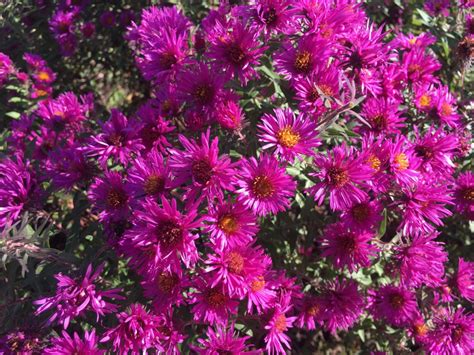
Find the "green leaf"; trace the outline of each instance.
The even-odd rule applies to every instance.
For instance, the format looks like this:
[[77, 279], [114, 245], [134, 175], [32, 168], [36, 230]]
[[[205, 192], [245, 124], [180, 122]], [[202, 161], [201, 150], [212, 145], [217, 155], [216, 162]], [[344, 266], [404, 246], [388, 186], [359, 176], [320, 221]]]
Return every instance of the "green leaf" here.
[[385, 208], [383, 212], [384, 217], [379, 229], [379, 237], [381, 238], [385, 235], [387, 226], [387, 211]]
[[14, 119], [18, 119], [20, 117], [20, 113], [12, 111], [5, 113], [5, 115]]

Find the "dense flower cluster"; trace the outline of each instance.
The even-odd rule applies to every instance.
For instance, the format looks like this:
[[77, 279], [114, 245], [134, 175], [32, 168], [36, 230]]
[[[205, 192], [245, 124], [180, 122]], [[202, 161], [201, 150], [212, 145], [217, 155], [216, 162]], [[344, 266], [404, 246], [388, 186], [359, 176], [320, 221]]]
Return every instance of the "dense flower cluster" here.
[[[8, 145], [9, 156], [0, 160], [0, 227], [10, 227], [26, 212], [39, 212], [53, 193], [85, 192], [88, 201], [81, 208], [81, 227], [94, 222], [109, 246], [137, 276], [136, 287], [141, 287], [141, 298], [127, 299], [124, 289], [98, 285], [103, 264], [95, 272], [90, 264], [83, 276], [74, 279], [59, 272], [55, 294], [35, 300], [36, 315], [48, 314], [47, 324], [61, 324], [65, 331], [50, 340], [43, 352], [102, 354], [105, 346], [117, 353], [140, 353], [151, 349], [168, 354], [180, 353], [185, 345], [200, 354], [283, 354], [292, 348], [293, 332], [323, 329], [332, 334], [348, 331], [366, 319], [406, 333], [413, 343], [433, 354], [467, 354], [474, 351], [474, 319], [465, 306], [474, 300], [474, 263], [460, 257], [454, 274], [447, 266], [449, 254], [439, 232], [449, 216], [474, 219], [474, 174], [461, 168], [470, 151], [469, 124], [458, 107], [457, 97], [437, 74], [442, 65], [430, 47], [437, 39], [429, 33], [392, 35], [369, 20], [359, 1], [257, 0], [236, 7], [223, 3], [196, 24], [176, 7], [150, 7], [142, 11], [140, 20], [131, 23], [126, 36], [144, 79], [151, 84], [152, 96], [132, 114], [113, 108], [106, 122], [98, 121], [93, 95], [51, 94], [56, 75], [38, 55], [25, 54], [32, 97], [39, 100], [33, 111], [12, 122]], [[294, 222], [305, 204], [307, 213], [325, 213], [325, 225], [313, 226], [290, 222], [290, 228], [315, 243], [308, 255], [311, 269], [282, 270], [258, 234], [284, 216]], [[66, 57], [76, 50], [76, 26], [89, 38], [95, 30], [91, 21], [79, 25], [80, 10], [88, 3], [63, 1], [48, 23]], [[7, 56], [0, 53], [0, 86], [18, 73]], [[449, 16], [449, 1], [426, 1], [425, 10], [433, 16]], [[91, 312], [95, 315], [82, 335], [66, 331], [70, 324], [81, 324]], [[100, 18], [101, 26], [113, 26], [116, 15], [105, 11]], [[12, 349], [12, 342], [26, 341], [27, 334], [10, 334], [4, 341]], [[335, 141], [327, 134], [335, 124], [345, 133]], [[274, 84], [273, 89], [255, 91], [263, 80]], [[269, 233], [270, 238], [287, 238]]]

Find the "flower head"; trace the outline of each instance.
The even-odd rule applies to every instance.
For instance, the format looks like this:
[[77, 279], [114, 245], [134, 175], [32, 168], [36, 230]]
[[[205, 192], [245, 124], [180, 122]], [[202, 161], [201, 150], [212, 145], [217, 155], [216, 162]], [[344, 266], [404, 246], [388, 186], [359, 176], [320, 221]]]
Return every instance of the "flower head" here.
[[469, 301], [474, 303], [474, 262], [466, 261], [462, 258], [458, 258], [458, 268], [455, 280], [455, 283], [459, 291], [460, 295]]
[[246, 355], [256, 355], [260, 353], [259, 351], [247, 351], [247, 345], [244, 343], [251, 337], [247, 336], [240, 337], [233, 324], [228, 329], [221, 327], [216, 327], [214, 330], [212, 327], [208, 327], [206, 333], [207, 339], [198, 339], [199, 346], [192, 347], [199, 355], [207, 355], [222, 354], [237, 355], [241, 354]]
[[466, 216], [469, 220], [474, 220], [474, 175], [472, 172], [466, 171], [468, 172], [462, 173], [458, 176], [454, 190], [454, 205], [457, 211], [462, 214]]
[[81, 354], [100, 355], [105, 354], [105, 351], [98, 349], [98, 338], [95, 332], [95, 328], [91, 332], [85, 331], [83, 340], [75, 331], [72, 338], [64, 329], [62, 332], [62, 336], [58, 337], [52, 339], [52, 346], [44, 350], [44, 354], [55, 355], [77, 354]]

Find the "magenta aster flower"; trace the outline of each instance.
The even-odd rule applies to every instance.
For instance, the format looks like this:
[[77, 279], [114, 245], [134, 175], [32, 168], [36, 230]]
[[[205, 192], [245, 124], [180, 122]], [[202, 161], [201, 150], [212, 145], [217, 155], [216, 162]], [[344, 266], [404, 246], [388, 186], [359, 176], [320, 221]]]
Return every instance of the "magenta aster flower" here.
[[107, 10], [100, 15], [99, 20], [101, 24], [104, 28], [109, 28], [115, 25], [116, 21], [115, 15], [114, 12]]
[[250, 337], [248, 336], [240, 337], [232, 324], [228, 329], [221, 327], [217, 327], [215, 330], [209, 326], [206, 331], [206, 335], [207, 339], [198, 339], [199, 346], [193, 346], [192, 348], [200, 355], [209, 355], [222, 354], [237, 355], [241, 354], [246, 355], [256, 355], [262, 353], [259, 351], [248, 351], [247, 349], [249, 345], [245, 344]]
[[102, 133], [91, 137], [91, 142], [85, 149], [89, 156], [98, 157], [98, 160], [102, 167], [106, 167], [108, 159], [112, 158], [124, 165], [127, 165], [131, 156], [143, 148], [138, 139], [137, 134], [137, 124], [130, 121], [117, 109], [112, 109], [110, 118], [106, 123], [102, 125]]
[[158, 198], [169, 192], [172, 187], [172, 179], [170, 171], [166, 164], [162, 155], [156, 149], [152, 149], [146, 156], [140, 157], [134, 160], [128, 174], [129, 187], [131, 191], [136, 198], [147, 196], [147, 197]]
[[412, 186], [420, 179], [420, 173], [414, 169], [415, 163], [415, 159], [413, 156], [413, 151], [409, 149], [407, 140], [402, 136], [397, 136], [394, 142], [387, 142], [389, 153], [388, 170], [398, 184], [402, 186]]
[[283, 75], [287, 80], [303, 77], [308, 75], [315, 70], [317, 65], [325, 66], [327, 60], [330, 54], [330, 47], [327, 41], [315, 35], [306, 35], [300, 38], [299, 37], [297, 48], [289, 41], [283, 43], [281, 50], [274, 55], [274, 64], [277, 72]]
[[289, 198], [294, 195], [296, 185], [289, 175], [286, 174], [285, 168], [281, 167], [275, 157], [265, 154], [261, 154], [258, 161], [253, 157], [241, 160], [238, 171], [236, 182], [240, 188], [237, 190], [238, 196], [238, 200], [246, 206], [251, 208], [256, 215], [263, 216], [269, 213], [275, 214], [280, 211], [284, 210], [290, 206]]
[[99, 216], [101, 220], [112, 220], [117, 221], [126, 218], [130, 212], [129, 205], [130, 194], [128, 186], [126, 186], [123, 178], [120, 173], [113, 171], [109, 171], [102, 177], [98, 177], [91, 186], [88, 193], [88, 197], [95, 209], [99, 212]]
[[389, 44], [395, 48], [402, 48], [408, 50], [415, 48], [420, 48], [425, 49], [436, 42], [437, 38], [428, 32], [424, 32], [418, 35], [415, 35], [411, 33], [406, 34], [402, 33], [397, 34], [396, 38]]
[[201, 135], [201, 140], [200, 144], [193, 140], [187, 139], [184, 135], [180, 135], [179, 139], [185, 150], [181, 151], [173, 148], [170, 153], [169, 166], [176, 178], [175, 182], [178, 186], [188, 183], [191, 179], [191, 184], [186, 187], [187, 192], [186, 197], [193, 201], [197, 196], [205, 197], [210, 201], [216, 198], [222, 198], [224, 190], [233, 191], [232, 178], [234, 174], [233, 164], [228, 156], [219, 156], [218, 143], [217, 136], [210, 142], [210, 129], [206, 133]]
[[263, 31], [264, 34], [268, 35], [273, 33], [276, 34], [283, 33], [287, 34], [295, 32], [295, 22], [294, 20], [295, 10], [288, 7], [293, 4], [288, 0], [256, 0], [245, 9], [250, 17], [252, 22], [252, 25], [258, 32]]
[[410, 287], [419, 287], [424, 284], [433, 287], [439, 287], [443, 281], [445, 272], [444, 263], [448, 261], [448, 253], [444, 250], [443, 243], [434, 241], [439, 234], [435, 232], [429, 235], [419, 235], [413, 237], [404, 244], [395, 246], [395, 252], [394, 256], [400, 273], [400, 280], [401, 284]]
[[65, 330], [69, 325], [71, 320], [83, 316], [86, 311], [91, 311], [95, 313], [98, 321], [100, 317], [108, 313], [117, 311], [117, 306], [104, 299], [111, 299], [116, 300], [125, 299], [118, 293], [121, 289], [99, 290], [95, 282], [103, 270], [102, 264], [94, 273], [91, 263], [82, 279], [73, 279], [60, 273], [54, 276], [58, 282], [56, 291], [56, 295], [34, 301], [35, 305], [39, 306], [35, 313], [37, 315], [50, 310], [54, 311], [48, 320], [48, 324], [57, 323], [62, 324]]
[[441, 85], [432, 92], [433, 101], [432, 104], [431, 109], [428, 113], [428, 117], [432, 118], [436, 122], [442, 123], [446, 124], [451, 127], [455, 127], [459, 126], [461, 118], [456, 109], [456, 99], [453, 95], [449, 90], [449, 87]]
[[81, 354], [100, 355], [105, 354], [105, 350], [98, 350], [98, 338], [95, 332], [95, 328], [91, 332], [85, 331], [84, 334], [84, 339], [82, 339], [75, 331], [72, 338], [64, 329], [62, 332], [62, 336], [51, 339], [52, 346], [44, 350], [44, 354], [55, 355]]
[[466, 216], [469, 220], [474, 220], [474, 174], [468, 170], [467, 172], [461, 173], [456, 180], [456, 184], [454, 188], [454, 205], [457, 211], [462, 214]]
[[209, 324], [222, 326], [226, 324], [230, 315], [236, 314], [239, 302], [232, 299], [223, 286], [220, 284], [214, 287], [210, 285], [214, 280], [208, 276], [203, 277], [197, 277], [194, 281], [193, 288], [194, 286], [197, 292], [194, 292], [191, 297], [190, 303], [194, 304], [192, 310], [194, 320], [198, 322], [204, 322]]
[[460, 295], [464, 298], [471, 302], [474, 302], [474, 262], [465, 261], [463, 258], [458, 258], [458, 269], [455, 280], [455, 283]]
[[444, 184], [438, 184], [434, 181], [421, 181], [413, 188], [409, 188], [403, 189], [404, 196], [400, 202], [400, 206], [403, 212], [402, 221], [399, 227], [402, 231], [404, 235], [417, 235], [423, 232], [430, 233], [434, 231], [433, 223], [436, 227], [444, 225], [442, 219], [453, 214], [446, 208], [448, 204], [452, 204], [452, 198], [446, 185]]
[[331, 210], [342, 210], [347, 209], [355, 203], [359, 203], [367, 199], [367, 194], [359, 187], [365, 184], [370, 180], [372, 173], [371, 169], [367, 165], [363, 163], [362, 158], [358, 156], [353, 148], [344, 144], [331, 150], [326, 157], [321, 154], [315, 155], [314, 164], [320, 170], [309, 175], [319, 179], [315, 186], [310, 188], [309, 191], [314, 197], [315, 201], [321, 206], [327, 193], [329, 193], [330, 204]]
[[180, 272], [177, 273], [171, 270], [164, 269], [164, 270], [155, 272], [153, 276], [148, 277], [141, 284], [143, 288], [144, 294], [147, 298], [152, 299], [155, 312], [162, 314], [168, 310], [175, 306], [179, 306], [184, 303], [183, 294], [183, 289], [188, 283], [187, 278]]
[[143, 209], [135, 212], [135, 226], [126, 233], [122, 242], [122, 248], [126, 254], [131, 256], [130, 264], [143, 275], [152, 275], [157, 271], [162, 270], [165, 266], [176, 272], [181, 271], [181, 261], [188, 267], [193, 266], [197, 260], [198, 256], [195, 244], [197, 237], [191, 231], [200, 226], [201, 220], [197, 218], [197, 211], [192, 207], [184, 214], [178, 210], [176, 200], [169, 201], [162, 197], [162, 207], [152, 200], [148, 200], [143, 203]]
[[152, 348], [160, 350], [159, 340], [162, 336], [159, 329], [161, 325], [161, 318], [149, 312], [140, 304], [132, 304], [126, 312], [121, 312], [116, 315], [119, 323], [116, 327], [111, 329], [106, 332], [104, 337], [99, 342], [107, 342], [112, 341], [112, 345], [115, 352], [125, 354], [130, 351], [133, 353], [140, 353]]
[[258, 314], [261, 314], [264, 310], [268, 310], [274, 303], [276, 297], [276, 293], [273, 289], [270, 271], [262, 270], [261, 274], [253, 279], [248, 281], [246, 285], [247, 289], [247, 296], [248, 300], [247, 305], [247, 313], [253, 313], [254, 305]]
[[322, 304], [324, 308], [321, 318], [324, 322], [324, 326], [333, 334], [335, 334], [337, 330], [347, 330], [355, 323], [364, 311], [365, 305], [364, 297], [359, 293], [356, 281], [343, 279], [329, 282], [323, 288], [321, 295]]
[[424, 49], [420, 48], [417, 48], [404, 53], [402, 63], [403, 69], [406, 71], [408, 80], [413, 84], [422, 84], [436, 82], [439, 80], [435, 79], [434, 73], [440, 69], [441, 65], [434, 57], [429, 54], [425, 53]]
[[[299, 109], [304, 112], [310, 113], [318, 116], [327, 110], [326, 104], [328, 103], [328, 99], [337, 98], [339, 96], [340, 71], [336, 65], [333, 64], [328, 67], [319, 65], [315, 67], [314, 71], [308, 75], [301, 78], [296, 79], [293, 86], [296, 93], [295, 99], [299, 101]], [[335, 104], [331, 103], [331, 107], [335, 108]]]
[[[141, 106], [136, 113], [139, 126], [138, 135], [146, 151], [156, 148], [160, 152], [164, 153], [166, 148], [170, 146], [170, 144], [167, 139], [170, 135], [169, 135], [175, 128], [170, 121], [166, 120], [164, 113], [160, 114], [160, 110], [155, 106], [155, 102], [148, 102]], [[161, 106], [165, 105], [164, 102]]]
[[63, 37], [67, 35], [71, 35], [74, 31], [74, 20], [77, 15], [77, 11], [69, 11], [67, 12], [58, 10], [60, 11], [55, 12], [49, 21], [49, 25], [51, 30], [57, 38]]
[[271, 259], [266, 255], [260, 247], [249, 244], [245, 245], [225, 248], [222, 250], [216, 250], [214, 255], [212, 254], [208, 255], [206, 272], [209, 272], [213, 280], [211, 287], [216, 287], [220, 282], [226, 290], [226, 293], [232, 296], [236, 295], [241, 299], [244, 297], [247, 283], [254, 280], [262, 274], [266, 270], [270, 268], [271, 264]]
[[419, 315], [415, 294], [408, 290], [402, 287], [388, 285], [380, 287], [378, 290], [369, 290], [370, 296], [370, 310], [375, 319], [379, 320], [383, 320], [392, 325], [400, 327], [408, 325]]
[[12, 62], [10, 58], [5, 54], [0, 52], [0, 88], [3, 86], [8, 79], [10, 75], [14, 73], [14, 67]]
[[244, 27], [241, 22], [234, 21], [224, 27], [221, 23], [216, 23], [215, 33], [210, 39], [210, 47], [207, 56], [216, 61], [212, 63], [213, 69], [225, 71], [229, 76], [237, 78], [241, 81], [243, 85], [247, 84], [248, 80], [259, 76], [255, 69], [259, 64], [259, 59], [267, 47], [262, 47], [258, 39], [258, 33], [249, 28]]
[[16, 220], [30, 203], [32, 194], [35, 188], [35, 180], [30, 169], [29, 162], [24, 162], [20, 156], [16, 156], [14, 160], [8, 159], [0, 160], [0, 228], [2, 228]]
[[249, 208], [245, 207], [241, 202], [220, 202], [209, 206], [209, 211], [205, 218], [208, 223], [206, 232], [210, 233], [212, 243], [222, 249], [227, 246], [235, 246], [247, 244], [253, 240], [253, 236], [257, 233], [259, 229], [256, 217]]
[[450, 309], [440, 309], [433, 319], [434, 328], [428, 335], [428, 339], [426, 343], [426, 350], [433, 354], [469, 354], [473, 352], [474, 348], [474, 317], [472, 314], [466, 313], [462, 307], [456, 310]]
[[291, 309], [290, 299], [289, 295], [285, 295], [279, 302], [276, 302], [274, 307], [271, 311], [269, 320], [265, 327], [267, 334], [265, 337], [266, 345], [266, 349], [269, 354], [277, 353], [282, 354], [286, 353], [285, 348], [291, 349], [290, 340], [289, 336], [285, 332], [292, 327], [297, 317], [288, 317], [287, 314]]
[[324, 309], [324, 305], [322, 300], [319, 296], [306, 295], [303, 300], [299, 314], [295, 324], [301, 328], [305, 328], [308, 330], [312, 330], [316, 329], [316, 323], [322, 324], [322, 314]]
[[369, 267], [371, 263], [370, 259], [376, 255], [377, 248], [371, 244], [374, 236], [374, 232], [362, 231], [354, 231], [349, 229], [341, 223], [336, 223], [328, 226], [319, 242], [321, 244], [322, 256], [330, 259], [335, 267], [341, 269], [347, 266], [350, 272], [356, 271], [361, 267]]
[[145, 79], [154, 82], [164, 82], [175, 79], [176, 75], [185, 65], [190, 63], [187, 33], [181, 33], [179, 34], [172, 30], [163, 30], [159, 37], [154, 38], [153, 42], [141, 50], [141, 56], [137, 59], [138, 65], [143, 74]]
[[274, 110], [274, 115], [264, 114], [262, 121], [258, 126], [260, 130], [259, 137], [260, 141], [264, 142], [263, 149], [274, 149], [275, 153], [283, 158], [284, 160], [291, 161], [296, 157], [303, 155], [313, 155], [314, 153], [312, 149], [322, 144], [317, 138], [316, 124], [308, 118], [302, 115], [295, 116], [291, 109], [280, 109], [278, 108]]
[[86, 38], [90, 38], [94, 35], [96, 31], [96, 27], [94, 23], [92, 22], [86, 22], [82, 25], [81, 30], [81, 31], [84, 37]]
[[451, 4], [452, 3], [448, 0], [428, 0], [424, 2], [424, 8], [426, 12], [432, 16], [437, 16], [441, 15], [445, 17], [448, 17], [450, 13], [449, 11]]
[[378, 227], [382, 219], [381, 213], [383, 208], [380, 202], [376, 200], [371, 200], [367, 199], [359, 203], [356, 203], [346, 210], [341, 214], [341, 221], [351, 229], [356, 230], [372, 230]]
[[245, 121], [245, 115], [242, 109], [236, 101], [230, 100], [225, 100], [218, 105], [216, 116], [216, 120], [223, 129], [229, 130], [239, 135], [246, 122]]
[[458, 148], [459, 144], [458, 138], [453, 134], [447, 134], [442, 129], [434, 130], [430, 128], [422, 137], [418, 130], [415, 126], [414, 132], [415, 134], [415, 140], [413, 144], [414, 157], [413, 166], [414, 169], [430, 174], [432, 176], [445, 176], [451, 178], [454, 166], [453, 160], [455, 153]]
[[373, 97], [375, 98], [370, 98], [364, 102], [361, 112], [361, 116], [372, 126], [370, 128], [365, 125], [361, 126], [362, 131], [370, 131], [376, 134], [395, 134], [400, 133], [400, 128], [404, 127], [403, 122], [404, 120], [399, 109], [400, 103], [396, 101], [385, 98]]
[[15, 354], [22, 355], [31, 355], [35, 352], [41, 353], [43, 346], [42, 341], [37, 334], [27, 332], [19, 331], [13, 331], [0, 337], [0, 353], [3, 355], [11, 355]]

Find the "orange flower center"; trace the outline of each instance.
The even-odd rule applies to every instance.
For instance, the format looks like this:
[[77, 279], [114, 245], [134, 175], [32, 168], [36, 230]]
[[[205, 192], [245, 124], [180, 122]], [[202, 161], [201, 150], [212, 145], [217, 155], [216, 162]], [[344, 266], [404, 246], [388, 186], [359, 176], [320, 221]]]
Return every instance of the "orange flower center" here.
[[265, 198], [269, 197], [273, 195], [275, 191], [275, 189], [269, 177], [262, 175], [258, 175], [260, 176], [255, 177], [252, 182], [252, 191], [254, 195], [258, 198]]
[[241, 254], [235, 251], [231, 251], [227, 257], [227, 263], [229, 271], [230, 271], [235, 274], [239, 274], [242, 273], [244, 266], [245, 261]]
[[456, 343], [460, 341], [464, 334], [464, 329], [461, 325], [457, 325], [455, 329], [452, 332], [452, 337], [453, 339]]
[[319, 313], [320, 309], [318, 305], [314, 304], [311, 304], [306, 310], [307, 315], [311, 316], [312, 317], [316, 316]]
[[302, 51], [297, 53], [294, 64], [294, 68], [299, 72], [305, 73], [309, 71], [311, 64], [312, 56], [310, 52], [306, 51]]
[[401, 295], [397, 294], [395, 294], [390, 297], [390, 303], [393, 308], [398, 309], [402, 308], [404, 304], [404, 299]]
[[251, 282], [250, 286], [252, 291], [255, 292], [261, 291], [265, 286], [265, 281], [263, 276], [258, 276], [256, 279]]
[[274, 325], [276, 329], [278, 332], [282, 332], [286, 331], [287, 327], [286, 322], [286, 318], [284, 314], [281, 314], [276, 317]]
[[375, 155], [372, 155], [368, 158], [368, 162], [371, 167], [375, 170], [378, 171], [380, 169], [381, 163], [380, 159], [376, 156]]
[[431, 102], [431, 97], [427, 94], [426, 93], [422, 95], [419, 100], [419, 106], [423, 108], [430, 106]]
[[395, 158], [395, 162], [397, 165], [397, 170], [402, 171], [407, 169], [409, 165], [408, 157], [407, 157], [405, 153], [399, 153]]
[[421, 337], [425, 336], [428, 332], [428, 328], [426, 324], [421, 322], [414, 325], [414, 331], [415, 335]]
[[335, 186], [339, 188], [345, 185], [349, 180], [349, 176], [347, 171], [340, 168], [339, 168], [334, 167], [329, 169], [328, 173], [329, 181], [330, 184]]
[[235, 217], [229, 214], [225, 215], [219, 219], [218, 224], [219, 228], [226, 234], [230, 234], [234, 233], [239, 230], [239, 224]]
[[465, 200], [470, 201], [474, 201], [474, 188], [470, 187], [472, 188], [466, 188], [462, 191], [462, 195]]
[[448, 103], [444, 102], [441, 106], [441, 114], [445, 116], [448, 116], [452, 114], [453, 113], [453, 109], [451, 105]]
[[372, 127], [373, 128], [377, 131], [381, 131], [386, 129], [388, 125], [388, 124], [386, 116], [382, 114], [378, 114], [371, 119]]
[[146, 194], [149, 195], [155, 195], [163, 191], [164, 187], [164, 179], [160, 176], [155, 174], [151, 174], [153, 175], [148, 176], [144, 183], [144, 187], [143, 188]]
[[40, 81], [49, 81], [51, 78], [49, 74], [50, 73], [48, 73], [44, 71], [40, 71], [37, 76]]
[[289, 126], [280, 130], [277, 134], [277, 138], [280, 145], [287, 148], [292, 148], [299, 143], [300, 139], [300, 135], [296, 132], [290, 127]]

